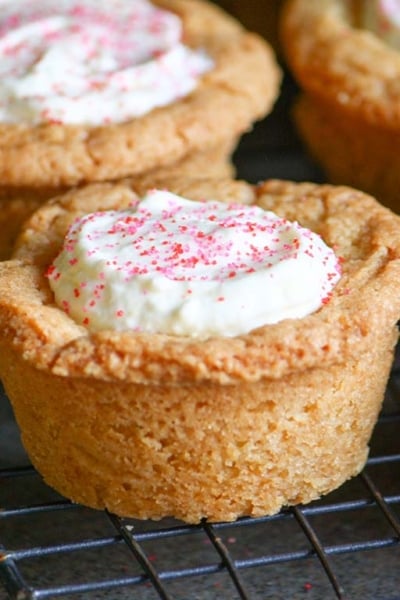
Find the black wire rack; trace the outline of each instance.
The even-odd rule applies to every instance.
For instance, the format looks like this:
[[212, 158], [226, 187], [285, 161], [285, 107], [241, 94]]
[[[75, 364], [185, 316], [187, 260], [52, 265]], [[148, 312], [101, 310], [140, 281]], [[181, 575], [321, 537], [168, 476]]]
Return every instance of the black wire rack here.
[[151, 522], [122, 519], [106, 512], [90, 510], [67, 501], [45, 486], [40, 477], [31, 466], [0, 469], [0, 553], [0, 576], [7, 598], [21, 600], [65, 597], [100, 599], [150, 598], [173, 599], [288, 599], [304, 598], [322, 600], [333, 598], [348, 599], [399, 600], [400, 592], [400, 367], [395, 367], [391, 374], [383, 410], [372, 439], [370, 457], [362, 473], [325, 498], [306, 506], [298, 506], [285, 510], [274, 516], [254, 519], [241, 519], [234, 523], [203, 523], [193, 526], [170, 520]]

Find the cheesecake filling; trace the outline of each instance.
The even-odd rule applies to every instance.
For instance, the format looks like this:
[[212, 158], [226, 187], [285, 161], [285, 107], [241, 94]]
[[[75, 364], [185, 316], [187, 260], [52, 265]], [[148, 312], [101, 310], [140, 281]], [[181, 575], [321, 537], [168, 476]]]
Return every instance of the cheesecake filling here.
[[183, 29], [181, 20], [176, 14], [159, 8], [147, 0], [14, 0], [0, 0], [0, 122], [34, 124], [46, 123], [96, 126], [122, 122], [145, 115], [157, 107], [165, 106], [191, 93], [197, 86], [201, 77], [213, 68], [213, 60], [201, 49], [192, 49], [183, 43]]
[[153, 190], [134, 205], [126, 209], [92, 213], [75, 220], [66, 236], [62, 250], [46, 271], [57, 304], [77, 322], [92, 331], [111, 330], [128, 330], [184, 336], [203, 339], [215, 336], [234, 336], [246, 333], [260, 326], [276, 323], [284, 319], [303, 318], [328, 302], [333, 289], [340, 278], [340, 261], [319, 235], [259, 207], [212, 201], [196, 202], [162, 190]]

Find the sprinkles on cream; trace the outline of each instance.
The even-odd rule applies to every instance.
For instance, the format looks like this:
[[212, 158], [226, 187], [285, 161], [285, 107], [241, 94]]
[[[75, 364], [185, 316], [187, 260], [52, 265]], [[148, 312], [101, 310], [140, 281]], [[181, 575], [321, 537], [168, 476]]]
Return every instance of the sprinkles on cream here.
[[75, 221], [66, 236], [62, 250], [46, 272], [57, 304], [77, 322], [92, 331], [110, 330], [129, 330], [204, 338], [215, 336], [233, 336], [246, 333], [257, 327], [278, 322], [288, 318], [301, 318], [315, 311], [328, 301], [333, 288], [340, 278], [339, 260], [318, 235], [259, 207], [224, 203], [214, 201], [194, 202], [165, 191], [153, 190], [135, 205], [124, 210], [91, 213]]
[[120, 122], [144, 115], [154, 108], [167, 105], [191, 92], [197, 85], [199, 78], [213, 67], [213, 61], [201, 50], [195, 51], [182, 44], [182, 23], [177, 15], [159, 8], [147, 0], [0, 0], [0, 122], [36, 124], [46, 122], [52, 123], [98, 125]]

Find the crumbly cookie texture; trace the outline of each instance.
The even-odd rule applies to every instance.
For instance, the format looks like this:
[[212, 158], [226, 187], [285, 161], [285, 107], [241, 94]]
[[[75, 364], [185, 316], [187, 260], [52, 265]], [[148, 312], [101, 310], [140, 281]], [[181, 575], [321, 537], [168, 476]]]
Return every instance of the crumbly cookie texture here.
[[32, 462], [51, 486], [77, 502], [139, 518], [159, 518], [169, 515], [193, 523], [204, 517], [210, 520], [232, 520], [243, 515], [272, 514], [285, 505], [310, 501], [331, 490], [360, 471], [366, 459], [369, 440], [382, 400], [398, 334], [396, 325], [400, 312], [400, 219], [368, 196], [351, 188], [271, 181], [255, 186], [229, 180], [189, 182], [183, 179], [168, 182], [168, 190], [194, 200], [207, 198], [257, 204], [319, 233], [343, 260], [343, 275], [329, 302], [318, 311], [302, 319], [287, 320], [232, 338], [217, 337], [202, 341], [165, 335], [106, 331], [92, 335], [56, 307], [44, 272], [60, 247], [68, 226], [74, 218], [89, 211], [125, 207], [145, 190], [133, 183], [96, 184], [51, 200], [30, 218], [19, 238], [13, 259], [0, 264], [0, 374], [14, 408]]
[[399, 147], [400, 141], [400, 130], [387, 129], [353, 117], [330, 103], [321, 101], [309, 94], [304, 93], [296, 100], [293, 110], [293, 116], [298, 130], [309, 152], [322, 167], [331, 182], [337, 184], [345, 183], [362, 189], [374, 195], [377, 199], [397, 213], [400, 212], [399, 188], [400, 184], [400, 155], [392, 149]]
[[374, 194], [378, 199], [398, 212], [400, 208], [398, 193], [400, 182], [400, 164], [393, 149], [397, 147], [400, 134], [400, 54], [372, 32], [360, 27], [360, 3], [356, 1], [332, 0], [288, 0], [281, 15], [281, 37], [286, 59], [306, 98], [295, 114], [299, 129], [312, 153], [319, 161], [333, 182], [350, 184]]
[[[155, 186], [163, 186], [172, 178], [183, 177], [202, 178], [206, 172], [209, 178], [222, 178], [234, 176], [235, 172], [231, 156], [237, 140], [229, 139], [224, 143], [201, 152], [196, 152], [188, 155], [183, 159], [173, 164], [145, 172], [135, 178], [136, 184], [148, 188]], [[11, 256], [13, 246], [24, 221], [46, 201], [67, 191], [65, 187], [0, 187], [0, 260], [5, 260]]]
[[296, 77], [307, 92], [335, 105], [340, 105], [347, 113], [385, 127], [396, 128], [400, 126], [399, 82], [400, 72], [400, 54], [368, 30], [358, 29], [351, 9], [352, 3], [342, 0], [288, 0], [281, 17], [281, 31], [286, 57]]
[[271, 49], [267, 43], [259, 37], [244, 30], [239, 23], [212, 4], [202, 0], [155, 0], [156, 4], [179, 15], [182, 19], [185, 44], [194, 48], [204, 48], [214, 61], [215, 67], [203, 76], [195, 90], [188, 96], [168, 106], [156, 109], [144, 116], [122, 123], [103, 126], [71, 126], [60, 124], [46, 124], [34, 126], [11, 124], [0, 124], [0, 183], [10, 186], [44, 186], [53, 187], [77, 185], [83, 182], [105, 180], [137, 175], [155, 168], [178, 162], [189, 154], [208, 149], [240, 135], [251, 127], [252, 123], [266, 114], [270, 109], [278, 93], [280, 72]]

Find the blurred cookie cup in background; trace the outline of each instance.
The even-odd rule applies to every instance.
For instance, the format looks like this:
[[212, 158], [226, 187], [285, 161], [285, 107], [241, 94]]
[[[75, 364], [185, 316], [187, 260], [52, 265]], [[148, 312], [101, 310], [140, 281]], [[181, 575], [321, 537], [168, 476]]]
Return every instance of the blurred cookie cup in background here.
[[308, 502], [332, 490], [362, 469], [368, 455], [368, 444], [382, 401], [398, 335], [396, 324], [400, 313], [400, 218], [363, 193], [350, 188], [270, 181], [254, 186], [238, 180], [204, 180], [200, 183], [182, 179], [168, 182], [168, 189], [147, 191], [128, 181], [118, 184], [94, 184], [53, 199], [35, 212], [21, 231], [12, 260], [0, 262], [0, 375], [13, 406], [29, 458], [48, 483], [71, 500], [126, 516], [158, 519], [169, 515], [188, 522], [233, 520], [239, 517], [272, 514], [287, 505]]
[[397, 150], [400, 144], [400, 3], [381, 0], [354, 1], [348, 0], [287, 0], [282, 11], [280, 25], [281, 40], [286, 60], [301, 89], [300, 99], [294, 108], [294, 119], [306, 145], [332, 182], [349, 184], [369, 192], [396, 212], [400, 212], [400, 159]]
[[[245, 30], [238, 22], [215, 5], [201, 0], [114, 0], [110, 1], [86, 0], [82, 2], [45, 0], [41, 2], [3, 0], [0, 22], [0, 198], [3, 219], [6, 223], [9, 204], [14, 223], [28, 215], [32, 206], [70, 187], [96, 181], [114, 180], [126, 176], [137, 177], [177, 167], [192, 176], [227, 172], [231, 169], [230, 156], [240, 136], [270, 111], [279, 90], [280, 74], [272, 48], [260, 37]], [[9, 250], [8, 245], [2, 252], [3, 258]]]

